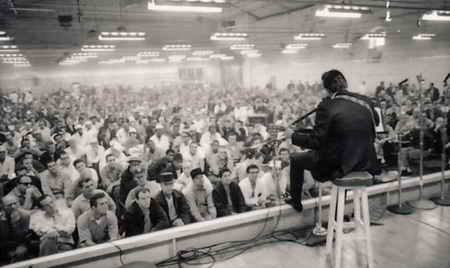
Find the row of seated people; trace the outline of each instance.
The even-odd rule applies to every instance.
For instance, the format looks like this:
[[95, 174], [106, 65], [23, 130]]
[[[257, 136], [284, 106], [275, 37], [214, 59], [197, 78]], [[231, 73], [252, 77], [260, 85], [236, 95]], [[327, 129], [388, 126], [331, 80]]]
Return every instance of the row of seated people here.
[[[156, 180], [149, 180], [148, 171], [139, 157], [130, 157], [128, 168], [122, 172], [120, 179], [105, 187], [99, 187], [99, 183], [95, 179], [95, 172], [90, 172], [83, 161], [76, 160], [74, 164], [80, 171], [80, 178], [69, 187], [67, 191], [55, 186], [64, 184], [64, 179], [61, 161], [48, 161], [46, 170], [37, 177], [27, 174], [27, 169], [20, 165], [16, 171], [18, 176], [4, 187], [5, 195], [2, 199], [0, 232], [5, 250], [1, 257], [3, 262], [19, 261], [30, 257], [44, 256], [78, 247], [84, 247], [135, 235], [147, 233], [167, 228], [203, 221], [265, 207], [277, 203], [288, 190], [287, 172], [288, 163], [284, 157], [283, 169], [265, 166], [263, 171], [257, 164], [249, 164], [246, 170], [247, 178], [237, 182], [230, 169], [222, 170], [220, 176], [210, 180], [199, 167], [191, 170], [187, 176], [183, 173], [177, 175], [177, 170], [166, 166], [164, 170], [159, 171]], [[284, 155], [289, 154], [283, 149]]]

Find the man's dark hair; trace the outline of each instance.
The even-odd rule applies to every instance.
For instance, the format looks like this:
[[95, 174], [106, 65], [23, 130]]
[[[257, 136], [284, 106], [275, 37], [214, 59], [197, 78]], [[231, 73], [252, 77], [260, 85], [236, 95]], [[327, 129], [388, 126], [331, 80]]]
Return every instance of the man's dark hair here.
[[335, 69], [330, 70], [322, 74], [322, 77], [321, 77], [323, 84], [324, 87], [331, 92], [333, 93], [337, 90], [331, 88], [331, 86], [334, 80], [337, 76], [341, 76], [346, 82], [346, 79], [344, 75], [339, 71]]
[[284, 151], [288, 152], [289, 154], [289, 150], [287, 148], [283, 147], [279, 150], [279, 154], [280, 154]]
[[107, 196], [102, 192], [98, 192], [94, 194], [90, 199], [90, 205], [92, 208], [97, 206], [97, 203], [98, 199], [104, 198]]
[[259, 167], [258, 166], [254, 164], [251, 164], [247, 167], [246, 172], [249, 173], [251, 169], [258, 169], [259, 171]]
[[84, 163], [85, 162], [81, 159], [76, 159], [73, 164], [74, 167], [76, 167], [78, 163], [82, 163], [80, 162]]

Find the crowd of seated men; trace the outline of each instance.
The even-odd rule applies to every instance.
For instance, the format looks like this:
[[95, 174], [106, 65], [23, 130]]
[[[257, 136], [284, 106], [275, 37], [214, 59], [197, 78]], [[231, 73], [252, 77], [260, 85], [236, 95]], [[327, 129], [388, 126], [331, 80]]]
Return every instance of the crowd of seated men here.
[[[1, 97], [0, 148], [0, 230], [1, 264], [47, 255], [165, 229], [237, 214], [280, 204], [289, 191], [289, 153], [303, 149], [291, 145], [289, 141], [277, 140], [280, 131], [285, 128], [298, 116], [314, 108], [320, 100], [320, 84], [290, 83], [285, 90], [265, 89], [236, 89], [230, 90], [198, 87], [188, 88], [179, 87], [126, 92], [121, 88], [75, 88], [71, 91], [59, 90], [41, 95], [23, 97], [17, 90]], [[406, 89], [406, 96], [399, 101], [393, 90], [380, 85], [376, 90], [376, 98], [386, 118], [387, 138], [381, 135], [378, 142], [380, 161], [385, 163], [392, 152], [388, 145], [393, 142], [389, 137], [419, 129], [414, 87]], [[430, 142], [426, 150], [436, 154], [448, 144], [441, 144], [440, 136], [448, 118], [443, 108], [448, 102], [448, 88], [444, 88], [437, 99], [435, 89], [426, 91], [426, 129]], [[402, 166], [407, 172], [417, 146], [413, 141], [400, 152]], [[315, 187], [310, 173], [306, 173], [304, 190], [313, 194]], [[310, 117], [301, 123], [301, 127], [312, 127], [314, 119]], [[400, 106], [405, 113], [399, 113]]]

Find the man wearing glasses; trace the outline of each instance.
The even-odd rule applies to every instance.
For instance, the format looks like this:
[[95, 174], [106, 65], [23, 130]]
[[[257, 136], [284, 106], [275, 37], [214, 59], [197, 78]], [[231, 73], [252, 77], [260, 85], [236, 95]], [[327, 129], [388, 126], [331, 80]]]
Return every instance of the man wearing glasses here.
[[19, 178], [18, 177], [17, 186], [12, 189], [7, 195], [7, 197], [12, 197], [16, 198], [19, 202], [20, 207], [24, 209], [28, 209], [28, 210], [33, 208], [36, 202], [42, 195], [42, 194], [36, 186], [32, 184], [32, 180], [28, 175], [24, 175]]

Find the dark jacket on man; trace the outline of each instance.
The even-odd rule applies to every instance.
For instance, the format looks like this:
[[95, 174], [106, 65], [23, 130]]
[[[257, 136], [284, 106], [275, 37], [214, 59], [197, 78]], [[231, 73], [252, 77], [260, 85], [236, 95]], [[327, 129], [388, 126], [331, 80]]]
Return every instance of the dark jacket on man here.
[[[375, 124], [379, 124], [379, 118], [373, 107], [373, 104], [368, 97], [353, 93], [344, 90], [336, 93], [333, 97], [324, 99], [319, 105], [317, 110], [314, 129], [310, 132], [306, 132], [296, 131], [292, 136], [292, 144], [313, 150], [313, 160], [317, 168], [312, 170], [312, 174], [315, 179], [319, 181], [333, 180], [341, 177], [353, 171], [367, 171], [373, 174], [379, 174], [379, 168], [374, 146], [375, 134]], [[351, 100], [345, 99], [348, 96]], [[370, 107], [370, 110], [365, 106]]]
[[230, 210], [229, 202], [225, 188], [224, 184], [222, 182], [218, 182], [213, 192], [213, 197], [214, 203], [216, 207], [217, 213], [217, 217], [221, 217], [233, 214], [231, 212], [240, 213], [247, 211], [247, 207], [245, 204], [245, 200], [243, 196], [242, 192], [238, 184], [232, 181], [229, 186], [230, 190], [230, 196], [231, 206], [233, 211]]
[[[176, 190], [173, 190], [172, 194], [172, 198], [177, 216], [182, 220], [185, 225], [191, 223], [191, 218], [192, 218], [189, 205], [183, 193], [180, 192]], [[164, 198], [164, 193], [161, 191], [155, 198], [165, 212], [168, 217], [169, 217], [169, 211], [168, 204], [165, 197]], [[171, 227], [172, 225], [172, 221], [171, 223], [169, 218], [170, 225]]]
[[[144, 230], [145, 223], [144, 214], [140, 206], [135, 201], [127, 212], [125, 218], [126, 223], [125, 225], [126, 233], [126, 237], [143, 234]], [[151, 228], [151, 232], [167, 228], [170, 226], [168, 218], [166, 214], [162, 208], [156, 200], [151, 199], [149, 216], [152, 227]]]

